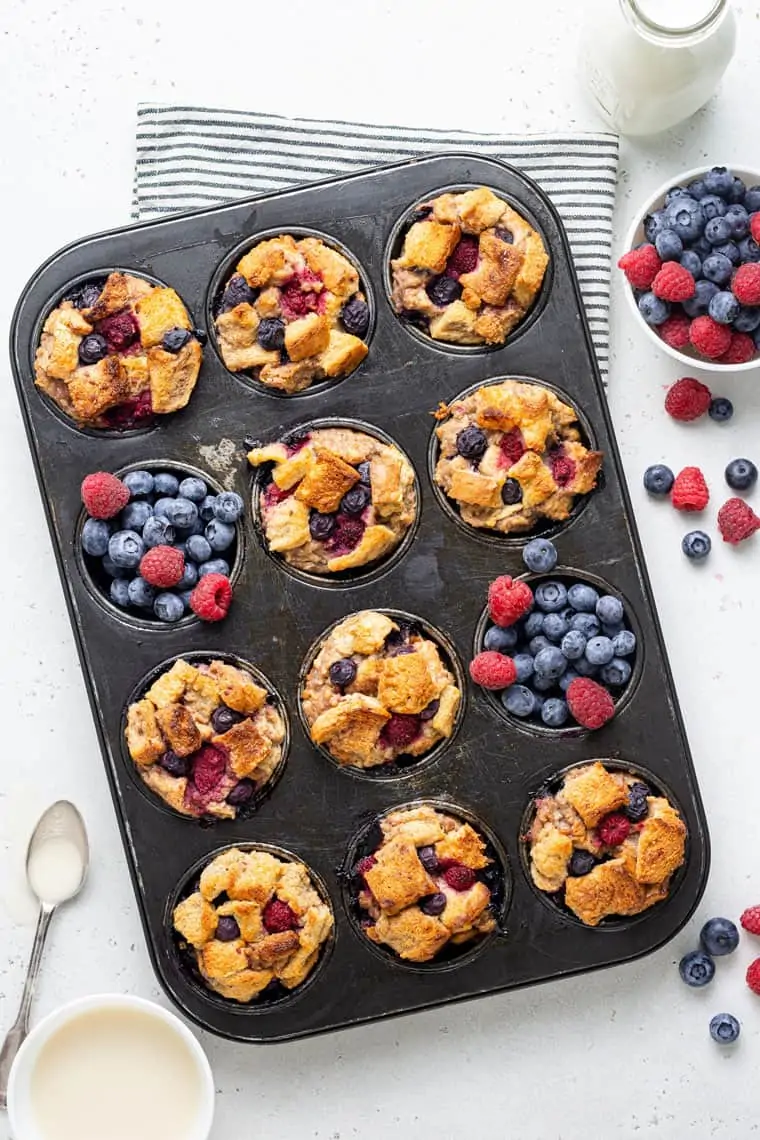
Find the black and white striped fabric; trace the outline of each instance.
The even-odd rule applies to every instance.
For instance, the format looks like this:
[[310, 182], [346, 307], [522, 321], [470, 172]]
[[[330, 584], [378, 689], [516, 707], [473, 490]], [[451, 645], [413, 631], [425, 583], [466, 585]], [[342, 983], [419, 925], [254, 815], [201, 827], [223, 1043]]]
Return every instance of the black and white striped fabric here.
[[609, 133], [578, 133], [514, 136], [286, 118], [264, 114], [164, 104], [141, 104], [138, 109], [137, 146], [133, 217], [141, 220], [274, 190], [442, 150], [464, 150], [512, 163], [534, 178], [549, 193], [567, 228], [602, 374], [606, 375], [609, 357], [610, 264], [613, 213], [619, 149], [617, 136]]

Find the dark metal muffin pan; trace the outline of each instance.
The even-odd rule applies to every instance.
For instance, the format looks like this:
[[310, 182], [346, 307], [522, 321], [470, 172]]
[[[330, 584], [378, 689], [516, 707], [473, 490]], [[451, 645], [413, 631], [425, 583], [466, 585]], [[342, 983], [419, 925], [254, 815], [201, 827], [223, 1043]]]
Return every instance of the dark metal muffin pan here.
[[[25, 288], [13, 320], [11, 348], [15, 380], [152, 962], [163, 988], [188, 1016], [215, 1033], [254, 1042], [280, 1041], [632, 960], [660, 946], [680, 929], [698, 904], [708, 871], [709, 845], [704, 814], [568, 245], [560, 220], [546, 196], [519, 171], [484, 158], [451, 153], [86, 238], [53, 256]], [[601, 577], [625, 598], [640, 641], [636, 688], [613, 721], [596, 733], [545, 734], [518, 730], [500, 716], [481, 692], [469, 684], [459, 733], [432, 762], [401, 771], [396, 779], [363, 780], [327, 761], [307, 739], [297, 713], [298, 670], [319, 633], [347, 614], [363, 608], [399, 609], [420, 617], [445, 634], [464, 663], [471, 654], [488, 582], [500, 573], [521, 574], [520, 541], [483, 541], [454, 524], [431, 490], [427, 468], [433, 409], [479, 381], [513, 375], [545, 380], [565, 392], [586, 419], [605, 457], [604, 480], [580, 512], [554, 536], [565, 572]], [[344, 382], [284, 399], [227, 372], [209, 339], [198, 385], [188, 408], [139, 433], [119, 436], [83, 432], [63, 421], [33, 385], [33, 359], [40, 318], [69, 281], [119, 266], [158, 277], [178, 290], [199, 325], [209, 321], [211, 290], [232, 249], [261, 232], [313, 229], [345, 245], [362, 268], [375, 300], [376, 316], [369, 357]], [[222, 624], [145, 629], [105, 611], [85, 585], [74, 550], [81, 480], [89, 471], [165, 461], [196, 467], [246, 498], [244, 553], [230, 615]], [[334, 590], [287, 574], [262, 548], [253, 531], [244, 438], [272, 439], [298, 423], [325, 417], [355, 418], [386, 431], [412, 458], [421, 488], [420, 524], [407, 551], [376, 574]], [[293, 737], [280, 781], [251, 818], [206, 827], [166, 811], [145, 795], [128, 769], [121, 741], [123, 705], [143, 677], [178, 654], [214, 650], [240, 656], [260, 669], [286, 700]], [[598, 757], [617, 758], [648, 770], [675, 794], [689, 830], [689, 859], [669, 899], [640, 917], [602, 929], [586, 929], [538, 899], [526, 876], [521, 854], [521, 825], [532, 793], [560, 769]], [[345, 909], [345, 865], [350, 844], [375, 814], [420, 798], [435, 800], [480, 820], [507, 853], [511, 886], [500, 936], [443, 969], [415, 970], [371, 950]], [[488, 184], [533, 219], [553, 258], [539, 303], [503, 348], [456, 353], [410, 331], [388, 305], [384, 275], [394, 229], [412, 205], [446, 187]], [[336, 918], [333, 945], [314, 982], [270, 1005], [240, 1006], [201, 991], [181, 962], [169, 932], [170, 902], [197, 861], [234, 842], [270, 843], [300, 857], [327, 886]]]

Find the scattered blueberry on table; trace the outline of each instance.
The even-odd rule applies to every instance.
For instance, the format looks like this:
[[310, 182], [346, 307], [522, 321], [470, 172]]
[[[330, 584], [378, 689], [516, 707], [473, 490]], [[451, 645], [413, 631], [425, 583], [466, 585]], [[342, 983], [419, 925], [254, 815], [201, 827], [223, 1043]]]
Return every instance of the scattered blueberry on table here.
[[740, 1034], [740, 1024], [737, 1018], [730, 1014], [726, 1013], [722, 1013], [714, 1016], [710, 1021], [709, 1030], [711, 1038], [717, 1043], [723, 1045], [730, 1045], [735, 1043]]

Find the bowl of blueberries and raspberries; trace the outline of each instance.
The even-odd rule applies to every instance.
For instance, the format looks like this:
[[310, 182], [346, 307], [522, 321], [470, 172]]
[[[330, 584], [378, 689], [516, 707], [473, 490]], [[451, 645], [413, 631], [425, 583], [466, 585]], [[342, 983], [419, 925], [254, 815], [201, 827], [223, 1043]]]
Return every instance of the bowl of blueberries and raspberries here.
[[242, 551], [240, 523], [245, 503], [237, 492], [220, 489], [199, 473], [177, 465], [135, 467], [119, 476], [108, 472], [93, 472], [84, 478], [80, 491], [84, 508], [75, 540], [84, 570], [95, 593], [129, 617], [157, 625], [172, 625], [188, 617], [213, 622], [225, 618], [232, 600], [232, 583]]
[[643, 207], [628, 235], [624, 254], [617, 263], [627, 279], [626, 293], [637, 320], [651, 340], [683, 365], [718, 371], [725, 368], [747, 372], [760, 366], [760, 172], [736, 167], [714, 166], [690, 170], [659, 189]]

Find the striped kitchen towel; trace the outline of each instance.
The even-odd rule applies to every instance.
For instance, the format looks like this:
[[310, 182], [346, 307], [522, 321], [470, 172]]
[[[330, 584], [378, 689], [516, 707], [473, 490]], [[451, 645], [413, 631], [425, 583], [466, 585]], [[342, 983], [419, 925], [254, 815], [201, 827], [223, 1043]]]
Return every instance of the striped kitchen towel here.
[[569, 133], [516, 136], [287, 118], [266, 114], [166, 104], [141, 104], [138, 109], [136, 170], [134, 184], [133, 218], [143, 220], [382, 165], [437, 151], [470, 151], [513, 164], [536, 180], [551, 197], [564, 222], [568, 234], [602, 374], [606, 377], [609, 355], [610, 260], [618, 155], [618, 137], [609, 133]]

